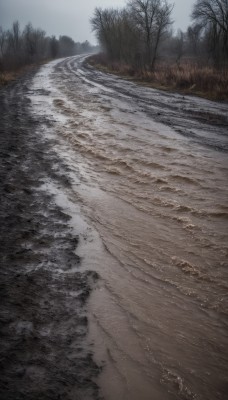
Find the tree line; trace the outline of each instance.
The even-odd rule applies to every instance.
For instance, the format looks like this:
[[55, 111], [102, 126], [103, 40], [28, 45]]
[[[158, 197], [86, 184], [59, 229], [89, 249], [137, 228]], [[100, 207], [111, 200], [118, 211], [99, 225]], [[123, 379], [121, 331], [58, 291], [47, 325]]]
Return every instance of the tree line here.
[[175, 60], [178, 65], [183, 57], [205, 64], [213, 65], [217, 68], [227, 66], [228, 62], [228, 0], [197, 0], [193, 6], [193, 10], [191, 15], [192, 23], [185, 33], [179, 30], [177, 34], [173, 34], [172, 27], [172, 13], [174, 5], [167, 0], [130, 0], [123, 9], [108, 8], [104, 9], [97, 7], [91, 20], [92, 27], [103, 50], [111, 61], [115, 61], [124, 62], [131, 65], [135, 69], [144, 69], [153, 71], [158, 60], [164, 59], [168, 57]]
[[4, 30], [0, 26], [0, 71], [8, 71], [15, 70], [29, 64], [40, 62], [49, 59], [60, 57], [64, 57], [82, 53], [91, 52], [93, 48], [88, 41], [82, 43], [76, 42], [68, 36], [60, 36], [58, 39], [54, 36], [50, 37], [41, 29], [33, 27], [31, 23], [28, 23], [22, 31], [18, 21], [15, 21], [10, 29]]

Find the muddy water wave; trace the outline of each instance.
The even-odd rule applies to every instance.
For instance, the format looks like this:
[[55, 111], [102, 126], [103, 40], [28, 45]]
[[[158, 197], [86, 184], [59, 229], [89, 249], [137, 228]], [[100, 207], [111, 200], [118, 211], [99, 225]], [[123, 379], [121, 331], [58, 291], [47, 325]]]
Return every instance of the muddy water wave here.
[[[53, 122], [52, 133], [59, 144], [55, 146], [60, 156], [67, 164], [72, 182], [71, 201], [80, 204], [82, 212], [94, 234], [87, 238], [90, 247], [85, 246], [84, 265], [98, 272], [101, 278], [97, 291], [92, 295], [90, 308], [91, 337], [95, 344], [97, 360], [105, 365], [99, 381], [102, 394], [106, 400], [189, 399], [224, 399], [228, 387], [227, 326], [228, 307], [227, 294], [228, 285], [227, 280], [228, 233], [227, 229], [228, 123], [228, 106], [190, 97], [166, 93], [144, 88], [111, 75], [102, 73], [85, 64], [85, 56], [52, 63], [48, 68], [42, 70], [33, 82], [33, 97], [37, 112], [44, 112], [43, 104], [49, 104], [45, 111]], [[36, 91], [42, 83], [41, 76], [44, 84], [51, 94], [38, 99]], [[94, 252], [89, 251], [91, 245]]]

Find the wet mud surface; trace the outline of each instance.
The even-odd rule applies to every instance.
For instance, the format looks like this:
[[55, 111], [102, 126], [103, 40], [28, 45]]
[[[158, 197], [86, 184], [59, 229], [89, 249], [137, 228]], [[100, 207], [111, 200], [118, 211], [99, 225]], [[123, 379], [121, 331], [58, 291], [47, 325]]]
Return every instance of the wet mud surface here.
[[[58, 142], [59, 157], [67, 163], [72, 181], [70, 192], [72, 213], [74, 203], [80, 204], [82, 213], [97, 232], [97, 241], [91, 238], [91, 248], [82, 255], [82, 260], [100, 275], [98, 289], [92, 292], [89, 303], [89, 321], [95, 341], [96, 357], [104, 366], [98, 380], [101, 393], [106, 400], [225, 400], [227, 396], [227, 366], [227, 317], [228, 313], [227, 292], [227, 198], [228, 104], [213, 102], [191, 96], [184, 96], [143, 87], [110, 74], [105, 74], [87, 65], [85, 55], [52, 62], [37, 74], [32, 86], [33, 94], [34, 113], [47, 111], [50, 121], [54, 115], [57, 121], [54, 136]], [[41, 88], [46, 91], [38, 98], [37, 91]]]
[[[47, 179], [59, 184], [67, 189], [69, 185], [65, 167], [52, 149], [53, 143], [44, 138], [38, 128], [40, 124], [42, 116], [36, 118], [30, 114], [31, 105], [27, 96], [28, 90], [27, 84], [32, 78], [33, 73], [4, 88], [0, 90], [0, 176], [1, 181], [0, 190], [1, 201], [0, 216], [1, 264], [0, 294], [1, 298], [0, 311], [1, 346], [0, 351], [0, 396], [1, 400], [20, 399], [34, 400], [41, 399], [99, 399], [98, 388], [94, 381], [99, 372], [99, 368], [93, 360], [92, 349], [86, 342], [88, 323], [86, 313], [86, 303], [91, 290], [98, 278], [97, 272], [80, 272], [80, 259], [77, 255], [77, 247], [78, 239], [70, 229], [68, 223], [70, 218], [56, 205], [52, 195], [43, 190], [42, 186]], [[42, 124], [51, 124], [43, 119]]]
[[143, 87], [109, 74], [100, 73], [86, 63], [86, 55], [52, 61], [35, 73], [0, 92], [1, 121], [1, 239], [1, 304], [0, 311], [1, 333], [1, 399], [51, 399], [160, 400], [226, 400], [228, 386], [227, 321], [228, 311], [227, 292], [228, 218], [227, 197], [228, 105]]

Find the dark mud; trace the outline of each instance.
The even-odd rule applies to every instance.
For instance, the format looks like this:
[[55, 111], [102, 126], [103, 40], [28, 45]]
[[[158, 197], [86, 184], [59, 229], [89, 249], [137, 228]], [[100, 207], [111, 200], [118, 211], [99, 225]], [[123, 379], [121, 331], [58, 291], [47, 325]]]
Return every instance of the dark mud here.
[[[99, 368], [93, 361], [92, 349], [86, 343], [87, 330], [86, 303], [90, 292], [98, 277], [94, 272], [80, 272], [80, 260], [75, 251], [78, 240], [69, 229], [68, 218], [54, 202], [54, 197], [43, 190], [41, 185], [49, 179], [62, 187], [69, 187], [66, 169], [52, 149], [52, 141], [44, 138], [39, 130], [40, 122], [49, 124], [39, 115], [36, 120], [30, 113], [30, 102], [26, 95], [29, 91], [28, 86], [34, 72], [5, 88], [0, 90], [0, 174], [1, 184], [0, 188], [1, 204], [0, 214], [1, 266], [0, 290], [1, 294], [0, 317], [1, 340], [0, 359], [0, 396], [2, 400], [15, 399], [39, 400], [52, 399], [99, 399], [98, 386], [93, 382], [99, 372]], [[76, 273], [70, 270], [77, 266]]]

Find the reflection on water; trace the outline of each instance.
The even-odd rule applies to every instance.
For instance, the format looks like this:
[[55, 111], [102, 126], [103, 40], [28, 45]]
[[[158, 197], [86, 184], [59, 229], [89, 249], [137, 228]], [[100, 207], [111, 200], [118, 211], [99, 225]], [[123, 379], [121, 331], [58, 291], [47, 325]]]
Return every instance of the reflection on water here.
[[[47, 79], [42, 81], [53, 97], [52, 108], [45, 111], [56, 121], [55, 126], [59, 144], [56, 149], [69, 166], [69, 173], [72, 179], [72, 190], [68, 194], [70, 201], [81, 206], [81, 211], [92, 228], [89, 234], [85, 233], [81, 250], [85, 266], [97, 270], [102, 278], [90, 301], [90, 312], [91, 338], [95, 339], [97, 359], [105, 365], [99, 382], [106, 400], [193, 399], [224, 399], [228, 385], [227, 372], [227, 316], [228, 312], [227, 291], [228, 214], [227, 197], [227, 138], [224, 126], [209, 126], [198, 119], [197, 112], [203, 114], [205, 110], [220, 115], [223, 120], [228, 107], [197, 99], [188, 99], [143, 89], [132, 84], [83, 68], [80, 57], [52, 64], [46, 71]], [[36, 99], [36, 88], [41, 86], [39, 74], [34, 82], [34, 99]], [[36, 101], [37, 111], [45, 102], [45, 95], [41, 101]], [[185, 114], [193, 110], [196, 115]]]

